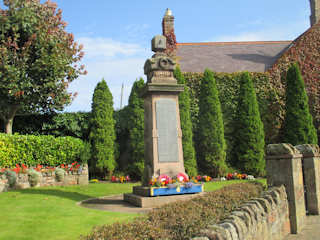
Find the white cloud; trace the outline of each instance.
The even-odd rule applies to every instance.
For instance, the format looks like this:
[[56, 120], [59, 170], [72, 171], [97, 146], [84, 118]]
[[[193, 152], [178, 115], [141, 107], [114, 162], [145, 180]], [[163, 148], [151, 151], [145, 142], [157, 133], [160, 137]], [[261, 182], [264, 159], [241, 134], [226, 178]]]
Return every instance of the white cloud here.
[[80, 77], [70, 84], [69, 90], [72, 92], [78, 92], [78, 95], [70, 106], [66, 108], [66, 111], [90, 111], [91, 107], [92, 95], [97, 84], [103, 78], [105, 79], [113, 96], [114, 106], [117, 110], [120, 105], [121, 85], [124, 84], [124, 94], [123, 105], [127, 104], [128, 97], [130, 93], [132, 84], [137, 78], [144, 77], [143, 69], [144, 63], [152, 54], [150, 50], [146, 50], [137, 44], [125, 43], [108, 38], [94, 38], [84, 37], [76, 40], [84, 45], [85, 58], [81, 61], [86, 67], [88, 74]]
[[126, 43], [115, 41], [110, 38], [97, 38], [83, 37], [78, 39], [78, 42], [84, 45], [84, 50], [86, 54], [86, 58], [93, 59], [91, 58], [102, 57], [115, 57], [119, 55], [126, 56], [131, 56], [142, 52], [143, 48], [137, 44]]

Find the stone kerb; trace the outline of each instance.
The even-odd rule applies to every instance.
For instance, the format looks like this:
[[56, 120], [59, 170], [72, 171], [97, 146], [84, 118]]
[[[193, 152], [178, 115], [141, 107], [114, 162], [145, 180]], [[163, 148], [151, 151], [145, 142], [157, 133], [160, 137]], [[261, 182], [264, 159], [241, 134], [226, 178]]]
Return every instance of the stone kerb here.
[[281, 144], [270, 144], [267, 146], [266, 163], [267, 178], [268, 186], [279, 186], [284, 185], [286, 190], [287, 195], [289, 204], [289, 215], [290, 219], [291, 233], [295, 234], [301, 232], [301, 230], [305, 224], [306, 214], [305, 206], [304, 189], [303, 177], [302, 168], [302, 154], [294, 147], [290, 144], [283, 143]]
[[302, 159], [303, 165], [304, 183], [306, 190], [306, 203], [308, 214], [319, 215], [320, 211], [320, 168], [319, 164], [320, 156], [320, 150], [318, 145], [305, 144], [303, 145], [294, 146], [303, 154], [303, 161]]
[[265, 240], [269, 239], [276, 240], [281, 240], [290, 233], [290, 225], [288, 203], [285, 187], [283, 186], [272, 188], [266, 192], [259, 198], [253, 199], [242, 205], [221, 222], [217, 224], [211, 224], [205, 229], [200, 232], [198, 237], [193, 238], [193, 240], [207, 240], [211, 239], [220, 240], [231, 240], [235, 239], [244, 240]]

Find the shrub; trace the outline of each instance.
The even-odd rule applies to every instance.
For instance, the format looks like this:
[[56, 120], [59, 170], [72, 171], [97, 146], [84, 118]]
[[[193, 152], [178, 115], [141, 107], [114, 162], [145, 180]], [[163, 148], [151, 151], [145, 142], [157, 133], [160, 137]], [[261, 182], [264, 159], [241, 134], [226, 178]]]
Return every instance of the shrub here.
[[[279, 130], [283, 119], [283, 104], [281, 100], [283, 93], [278, 91], [271, 83], [271, 80], [268, 73], [250, 73], [255, 89], [257, 98], [259, 105], [259, 109], [264, 126], [266, 144], [280, 142]], [[224, 131], [227, 144], [227, 161], [231, 160], [231, 151], [234, 145], [234, 140], [233, 136], [236, 120], [237, 122], [236, 115], [237, 105], [240, 87], [239, 78], [240, 73], [214, 73], [214, 77], [217, 83], [217, 87], [219, 92], [219, 98], [223, 115]], [[200, 85], [203, 78], [203, 73], [192, 73], [188, 72], [183, 74], [190, 89], [191, 100], [190, 104], [191, 116], [193, 127], [194, 135], [197, 135], [197, 128], [199, 124], [198, 116], [199, 112], [199, 105]]]
[[263, 124], [261, 119], [255, 92], [251, 78], [248, 72], [245, 72], [241, 74], [239, 81], [240, 83], [240, 89], [237, 110], [237, 121], [235, 124], [235, 131], [233, 135], [235, 140], [233, 166], [235, 166], [241, 171], [256, 175], [263, 175], [265, 167], [264, 154], [264, 137]]
[[180, 68], [176, 68], [174, 72], [174, 76], [179, 84], [183, 84], [185, 85], [184, 91], [179, 94], [179, 103], [180, 119], [182, 134], [183, 155], [184, 159], [184, 166], [186, 171], [189, 176], [197, 176], [197, 166], [194, 147], [193, 142], [193, 138], [192, 125], [190, 111], [190, 95], [189, 88], [185, 84], [186, 83], [184, 78], [180, 70]]
[[199, 120], [197, 140], [197, 148], [198, 164], [202, 171], [212, 176], [222, 176], [225, 174], [227, 167], [225, 162], [226, 156], [226, 145], [224, 137], [224, 129], [221, 109], [216, 82], [211, 71], [206, 69], [200, 86], [199, 105]]
[[[66, 112], [64, 113], [55, 113], [33, 114], [29, 114], [17, 115], [14, 119], [13, 132], [18, 133], [22, 135], [52, 135], [56, 137], [64, 136], [68, 136], [80, 138], [83, 140], [88, 140], [89, 130], [89, 126], [90, 112]], [[0, 119], [0, 125], [3, 125], [3, 121], [4, 120]], [[1, 128], [0, 132], [2, 132]]]
[[122, 224], [118, 223], [111, 225], [107, 225], [95, 228], [92, 233], [82, 239], [92, 240], [97, 239], [113, 240], [114, 239], [133, 239], [137, 240], [144, 239], [189, 239], [196, 236], [202, 228], [206, 228], [209, 224], [213, 224], [218, 222], [229, 215], [235, 208], [245, 201], [260, 195], [262, 191], [262, 186], [258, 184], [243, 183], [229, 186], [214, 192], [208, 193], [206, 195], [185, 201], [181, 201], [167, 205], [148, 213], [146, 217], [141, 217], [136, 219], [132, 222]]
[[287, 73], [286, 96], [286, 101], [285, 110], [286, 110], [283, 130], [284, 132], [284, 137], [283, 142], [290, 143], [293, 145], [306, 144], [317, 144], [317, 133], [315, 128], [313, 124], [313, 120], [311, 115], [309, 111], [308, 98], [305, 88], [304, 82], [301, 75], [299, 68], [297, 64], [292, 64], [289, 69]]
[[128, 111], [128, 117], [127, 121], [129, 133], [129, 152], [130, 156], [129, 161], [129, 167], [128, 172], [133, 178], [137, 179], [141, 179], [144, 169], [144, 101], [142, 97], [140, 97], [140, 93], [144, 86], [144, 81], [141, 77], [140, 79], [134, 82], [129, 98]]
[[44, 165], [49, 166], [56, 166], [62, 164], [68, 164], [76, 161], [80, 162], [85, 159], [80, 157], [84, 147], [82, 140], [71, 137], [60, 137], [56, 138], [52, 136], [46, 136], [20, 135], [16, 134], [12, 135], [0, 134], [0, 166], [5, 167], [12, 168], [16, 166], [16, 164], [24, 164], [28, 166]]
[[89, 162], [91, 171], [92, 171], [93, 175], [97, 174], [99, 171], [103, 176], [107, 172], [110, 177], [116, 165], [114, 156], [115, 150], [115, 134], [113, 114], [113, 100], [112, 95], [107, 85], [106, 81], [103, 78], [102, 81], [98, 83], [94, 91], [92, 102], [92, 111], [90, 123], [90, 135], [89, 137], [91, 145], [91, 161]]
[[37, 171], [33, 169], [29, 169], [27, 172], [28, 176], [28, 180], [31, 187], [33, 187], [37, 185], [39, 183], [41, 174]]

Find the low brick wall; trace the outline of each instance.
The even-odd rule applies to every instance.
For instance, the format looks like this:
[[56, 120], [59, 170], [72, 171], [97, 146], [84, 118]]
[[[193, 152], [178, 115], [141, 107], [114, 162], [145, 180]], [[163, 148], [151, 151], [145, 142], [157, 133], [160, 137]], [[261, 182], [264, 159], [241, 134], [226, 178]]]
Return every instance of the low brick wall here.
[[282, 187], [274, 187], [267, 191], [259, 198], [253, 199], [242, 205], [229, 216], [220, 223], [209, 225], [209, 227], [200, 232], [199, 237], [193, 238], [193, 240], [233, 240], [237, 239], [242, 240], [265, 240], [269, 239], [276, 240], [281, 240], [290, 233], [290, 225], [288, 203], [285, 187], [281, 186]]
[[[35, 187], [53, 186], [57, 186], [78, 185], [76, 184], [83, 185], [88, 184], [88, 165], [84, 166], [81, 173], [66, 173], [62, 181], [57, 181], [56, 177], [54, 172], [50, 173], [42, 173], [40, 176], [39, 182]], [[21, 174], [17, 174], [16, 185], [15, 183], [14, 187], [9, 187], [8, 179], [4, 176], [0, 176], [0, 193], [3, 192], [14, 189], [22, 189], [29, 188], [31, 187], [28, 180], [28, 176], [29, 175], [20, 173]]]

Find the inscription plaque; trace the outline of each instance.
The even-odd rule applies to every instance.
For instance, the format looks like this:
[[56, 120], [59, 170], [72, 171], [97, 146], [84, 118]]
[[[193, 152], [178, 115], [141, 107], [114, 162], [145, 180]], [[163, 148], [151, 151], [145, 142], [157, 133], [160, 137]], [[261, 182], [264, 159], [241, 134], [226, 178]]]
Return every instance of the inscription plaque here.
[[158, 156], [159, 162], [178, 162], [178, 132], [177, 128], [176, 107], [176, 102], [172, 99], [160, 99], [156, 101], [156, 124], [158, 135]]

